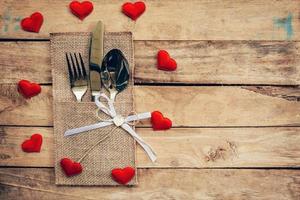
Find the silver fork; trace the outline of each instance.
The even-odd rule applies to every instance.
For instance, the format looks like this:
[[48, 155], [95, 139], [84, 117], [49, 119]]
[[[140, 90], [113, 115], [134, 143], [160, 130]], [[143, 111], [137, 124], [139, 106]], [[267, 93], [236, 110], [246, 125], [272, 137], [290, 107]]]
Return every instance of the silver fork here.
[[[88, 79], [87, 75], [83, 61], [81, 54], [79, 52], [78, 54], [80, 61], [80, 65], [76, 53], [73, 54], [75, 58], [75, 62], [74, 63], [74, 59], [71, 53], [66, 53], [66, 57], [68, 68], [69, 73], [69, 77], [71, 89], [76, 98], [78, 102], [82, 102], [82, 98], [87, 91], [88, 85]], [[71, 59], [71, 63], [70, 61]]]

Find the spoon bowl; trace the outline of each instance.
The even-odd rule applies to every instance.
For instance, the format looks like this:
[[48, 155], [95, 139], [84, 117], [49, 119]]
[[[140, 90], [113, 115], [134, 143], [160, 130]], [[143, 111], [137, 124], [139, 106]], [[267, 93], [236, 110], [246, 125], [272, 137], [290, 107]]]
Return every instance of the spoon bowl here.
[[118, 93], [123, 91], [127, 86], [129, 82], [130, 75], [129, 66], [128, 62], [123, 53], [118, 49], [112, 49], [107, 53], [103, 59], [101, 67], [101, 80], [104, 87], [109, 91], [111, 99], [115, 100], [116, 96]]

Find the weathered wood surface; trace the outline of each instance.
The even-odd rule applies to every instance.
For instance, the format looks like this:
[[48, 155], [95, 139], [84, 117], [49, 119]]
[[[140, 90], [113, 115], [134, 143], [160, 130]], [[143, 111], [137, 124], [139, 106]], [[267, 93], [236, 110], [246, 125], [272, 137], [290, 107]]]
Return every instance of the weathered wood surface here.
[[[53, 168], [41, 168], [53, 166], [52, 91], [51, 85], [43, 86], [43, 93], [27, 102], [17, 94], [15, 83], [21, 79], [27, 79], [46, 84], [51, 84], [51, 71], [49, 55], [49, 41], [0, 42], [0, 167], [0, 199], [125, 199], [220, 199], [224, 200], [257, 199], [299, 199], [300, 194], [299, 147], [300, 105], [300, 58], [299, 53], [300, 25], [300, 0], [236, 1], [177, 0], [145, 1], [148, 9], [135, 23], [119, 12], [124, 0], [94, 0], [94, 12], [82, 22], [72, 15], [68, 9], [69, 0], [37, 1], [0, 0], [0, 39], [49, 39], [49, 32], [78, 31], [90, 31], [98, 19], [104, 20], [106, 31], [130, 31], [134, 32], [135, 58], [135, 83], [219, 84], [266, 85], [271, 86], [214, 86], [210, 87], [178, 86], [135, 86], [136, 112], [160, 110], [173, 121], [175, 128], [165, 132], [153, 132], [149, 127], [149, 122], [138, 125], [140, 134], [157, 151], [159, 158], [156, 164], [151, 163], [139, 147], [137, 151], [138, 170], [140, 186], [136, 187], [55, 187]], [[25, 32], [20, 29], [20, 20], [35, 11], [43, 12], [45, 21], [39, 34]], [[178, 61], [178, 71], [170, 73], [156, 70], [156, 54], [158, 49], [166, 49]], [[21, 151], [20, 144], [32, 134], [39, 131], [44, 137], [42, 152], [38, 154], [26, 154]], [[288, 169], [237, 169], [240, 168], [276, 168]], [[8, 166], [21, 167], [41, 167], [39, 168], [9, 168]], [[276, 87], [270, 85], [289, 85], [294, 87]]]
[[[267, 87], [263, 90], [264, 87], [241, 87], [229, 86], [223, 87], [209, 86], [205, 87], [187, 86], [135, 86], [134, 91], [136, 112], [141, 112], [159, 110], [172, 120], [174, 127], [208, 127], [225, 126], [300, 126], [300, 108], [299, 93], [300, 89], [296, 87], [278, 87], [272, 91], [272, 87]], [[43, 86], [41, 94], [27, 101], [17, 94], [16, 86], [2, 84], [0, 88], [0, 125], [7, 125], [52, 126], [52, 86]], [[149, 126], [149, 120], [138, 125], [141, 126]], [[273, 95], [273, 91], [277, 93]]]
[[[187, 128], [178, 128], [163, 132], [156, 132], [149, 128], [138, 128], [137, 131], [142, 138], [154, 148], [158, 156], [157, 163], [152, 163], [145, 154], [143, 150], [139, 147], [137, 153], [137, 168], [214, 168], [223, 167], [227, 168], [234, 167], [244, 168], [271, 167], [300, 167], [300, 139], [299, 128], [291, 127], [293, 128], [195, 128], [191, 129]], [[53, 131], [53, 128], [25, 127], [2, 127], [0, 130], [0, 166], [46, 167], [54, 167]], [[29, 154], [22, 151], [20, 146], [24, 140], [29, 138], [34, 133], [39, 133], [43, 135], [43, 143], [41, 152]]]
[[54, 169], [28, 168], [0, 168], [0, 198], [8, 200], [23, 199], [37, 199], [41, 200], [48, 199], [68, 199], [72, 200], [77, 199], [170, 199], [221, 199], [219, 200], [263, 199], [298, 200], [300, 195], [300, 171], [296, 170], [244, 170], [238, 169], [214, 170], [174, 169], [170, 170], [164, 169], [139, 169], [139, 185], [135, 187], [77, 187], [55, 186], [54, 179]]
[[[275, 42], [265, 41], [261, 42], [253, 41], [139, 41], [134, 44], [137, 50], [135, 54], [136, 61], [135, 74], [135, 82], [142, 83], [173, 82], [177, 83], [216, 84], [267, 84], [290, 85], [300, 85], [300, 42]], [[178, 70], [174, 72], [166, 72], [155, 69], [156, 59], [155, 55], [159, 49], [167, 49], [172, 57], [178, 62]]]
[[0, 83], [17, 83], [21, 79], [25, 79], [34, 81], [38, 83], [48, 83], [52, 82], [51, 70], [50, 61], [50, 42], [0, 42], [0, 47], [1, 51], [0, 58]]
[[[172, 83], [195, 84], [254, 84], [289, 85], [300, 85], [300, 42], [260, 41], [135, 41], [135, 72], [134, 74], [136, 83]], [[4, 42], [0, 43], [1, 54], [0, 57], [1, 75], [0, 83], [14, 83], [18, 81], [22, 78], [33, 80], [39, 83], [52, 83], [49, 49], [49, 41], [39, 42]], [[159, 49], [167, 49], [178, 64], [178, 69], [174, 72], [167, 72], [156, 69], [156, 56]]]
[[53, 124], [52, 113], [52, 87], [48, 86], [42, 87], [42, 93], [38, 96], [29, 100], [25, 100], [17, 91], [17, 86], [9, 84], [10, 85], [0, 85], [0, 96], [1, 94], [0, 103], [0, 125], [6, 125], [10, 124], [15, 125], [29, 125], [44, 126], [48, 126]]
[[[106, 26], [106, 31], [133, 31], [135, 39], [140, 40], [246, 40], [281, 40], [288, 39], [299, 40], [300, 36], [299, 0], [285, 0], [279, 1], [275, 0], [263, 1], [259, 0], [245, 1], [235, 1], [235, 2], [219, 0], [214, 1], [198, 0], [188, 0], [184, 1], [178, 0], [150, 1], [146, 1], [147, 9], [145, 13], [135, 22], [124, 16], [121, 12], [121, 7], [124, 2], [123, 0], [114, 0], [110, 1], [100, 0], [94, 0], [94, 10], [92, 14], [86, 18], [83, 22], [71, 14], [68, 8], [69, 0], [54, 0], [50, 1], [44, 0], [37, 1], [33, 0], [22, 1], [16, 0], [0, 0], [0, 38], [49, 38], [49, 32], [66, 31], [90, 30], [96, 20], [102, 19]], [[21, 30], [19, 24], [21, 19], [30, 15], [35, 11], [40, 11], [44, 16], [44, 23], [39, 34], [25, 32]], [[62, 23], [66, 24], [58, 26]]]

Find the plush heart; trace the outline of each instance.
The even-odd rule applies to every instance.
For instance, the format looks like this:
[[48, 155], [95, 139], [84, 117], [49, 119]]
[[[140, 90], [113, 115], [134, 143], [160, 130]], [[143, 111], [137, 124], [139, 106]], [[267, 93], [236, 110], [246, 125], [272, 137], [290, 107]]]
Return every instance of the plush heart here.
[[31, 152], [40, 152], [41, 147], [42, 143], [42, 136], [39, 134], [33, 134], [30, 139], [24, 141], [21, 146], [23, 151], [26, 152], [30, 153]]
[[117, 168], [112, 170], [111, 174], [114, 180], [120, 184], [126, 185], [124, 184], [126, 184], [134, 177], [135, 173], [135, 169], [131, 167], [126, 167], [122, 169], [121, 168]]
[[177, 66], [177, 64], [175, 60], [171, 58], [168, 52], [164, 50], [160, 50], [157, 55], [157, 68], [161, 70], [169, 71], [173, 71], [176, 70]]
[[157, 111], [155, 111], [151, 113], [151, 120], [152, 126], [154, 130], [166, 130], [171, 128], [172, 126], [172, 121], [169, 119], [163, 116], [161, 112]]
[[18, 82], [18, 92], [24, 96], [26, 98], [30, 98], [37, 95], [41, 92], [41, 88], [40, 85], [39, 85], [35, 83], [31, 83], [30, 81], [26, 80], [22, 80]]
[[122, 7], [122, 12], [133, 20], [135, 20], [144, 13], [144, 12], [146, 8], [145, 4], [144, 3], [144, 2], [139, 1], [134, 3], [128, 2], [124, 3]]
[[71, 176], [79, 174], [82, 172], [82, 167], [80, 163], [72, 161], [71, 159], [67, 158], [63, 158], [62, 160], [61, 158], [60, 164], [62, 168], [67, 176]]
[[22, 19], [21, 24], [22, 29], [26, 31], [33, 32], [34, 32], [38, 33], [43, 23], [43, 15], [41, 13], [37, 12], [35, 12], [29, 17], [25, 17], [27, 18]]
[[90, 14], [93, 10], [93, 5], [92, 3], [88, 1], [84, 1], [80, 3], [81, 2], [76, 1], [72, 1], [69, 5], [69, 7], [72, 13], [80, 19], [82, 20]]

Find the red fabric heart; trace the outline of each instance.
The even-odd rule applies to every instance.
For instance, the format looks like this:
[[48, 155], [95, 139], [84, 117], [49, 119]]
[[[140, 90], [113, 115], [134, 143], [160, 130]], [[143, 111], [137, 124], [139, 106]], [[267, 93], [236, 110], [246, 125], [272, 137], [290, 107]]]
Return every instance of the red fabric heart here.
[[35, 83], [31, 83], [30, 81], [26, 80], [22, 80], [18, 82], [18, 92], [24, 96], [26, 98], [30, 98], [37, 95], [41, 92], [41, 88], [40, 85], [39, 85]]
[[168, 52], [164, 50], [160, 50], [157, 55], [157, 68], [161, 70], [169, 71], [173, 71], [176, 70], [177, 66], [177, 64], [175, 60], [171, 58]]
[[40, 152], [41, 147], [42, 143], [42, 136], [39, 134], [33, 134], [30, 139], [24, 141], [21, 146], [23, 151], [26, 152], [30, 153], [33, 152]]
[[120, 184], [126, 185], [124, 184], [126, 184], [134, 177], [135, 173], [135, 169], [131, 167], [126, 167], [122, 169], [120, 168], [113, 169], [111, 173], [113, 179]]
[[152, 126], [154, 130], [166, 130], [171, 128], [172, 126], [172, 121], [169, 119], [163, 116], [161, 112], [157, 111], [155, 111], [151, 113], [151, 120]]
[[72, 13], [80, 19], [82, 20], [90, 14], [93, 10], [93, 5], [92, 3], [88, 1], [84, 1], [80, 3], [81, 2], [76, 1], [72, 1], [69, 5], [69, 7]]
[[83, 169], [82, 168], [81, 164], [77, 162], [75, 162], [68, 158], [63, 158], [62, 160], [61, 158], [60, 164], [62, 168], [67, 176], [73, 176], [81, 173]]
[[37, 12], [35, 12], [29, 17], [25, 17], [27, 18], [22, 19], [21, 24], [22, 29], [26, 31], [33, 32], [34, 32], [38, 33], [43, 23], [43, 15], [41, 13]]
[[140, 1], [134, 3], [128, 2], [124, 3], [122, 7], [122, 12], [133, 20], [135, 20], [143, 14], [146, 8], [145, 3]]

